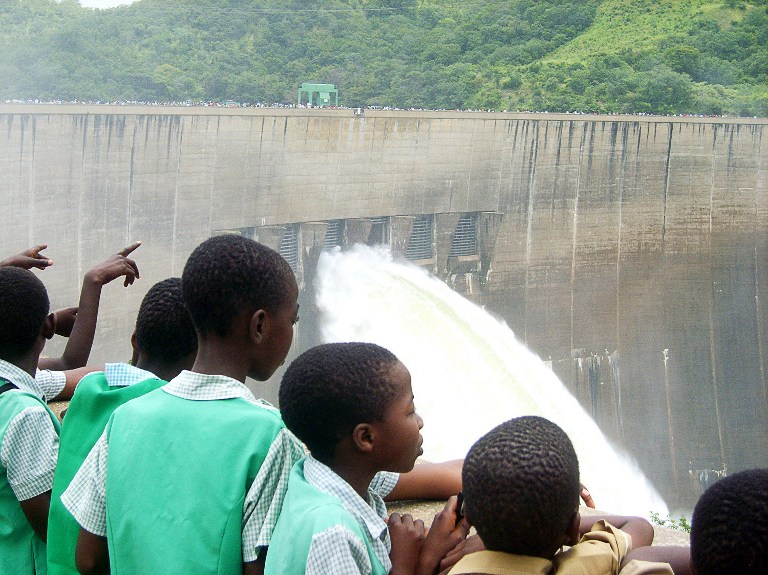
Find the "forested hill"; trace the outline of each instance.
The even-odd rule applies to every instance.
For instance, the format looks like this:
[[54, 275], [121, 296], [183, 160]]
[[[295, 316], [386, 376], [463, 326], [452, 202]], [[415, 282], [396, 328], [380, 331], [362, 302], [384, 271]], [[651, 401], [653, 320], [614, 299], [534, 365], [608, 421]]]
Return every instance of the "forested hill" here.
[[1, 0], [0, 11], [0, 101], [17, 99], [109, 101], [216, 101], [294, 103], [301, 82], [336, 83], [341, 104], [348, 106], [390, 106], [403, 108], [529, 110], [768, 116], [768, 0], [741, 1], [671, 0], [145, 0], [110, 10], [85, 9], [74, 0]]

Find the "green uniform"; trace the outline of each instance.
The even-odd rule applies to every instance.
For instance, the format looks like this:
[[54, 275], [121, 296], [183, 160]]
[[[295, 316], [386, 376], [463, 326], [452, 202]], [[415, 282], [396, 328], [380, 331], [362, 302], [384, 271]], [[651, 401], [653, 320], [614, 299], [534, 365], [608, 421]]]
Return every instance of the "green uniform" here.
[[[46, 575], [46, 545], [34, 532], [21, 507], [8, 481], [7, 472], [4, 466], [0, 465], [0, 573], [11, 575]], [[30, 393], [18, 391], [0, 393], [0, 447], [2, 444], [11, 421], [25, 409], [43, 405], [48, 412], [55, 429], [59, 432], [59, 423], [57, 418], [40, 398]]]
[[108, 454], [106, 474], [106, 517], [112, 575], [201, 574], [230, 574], [242, 572], [243, 553], [241, 536], [245, 495], [257, 474], [274, 440], [285, 427], [277, 411], [263, 408], [241, 398], [206, 401], [196, 401], [174, 396], [162, 389], [130, 402], [116, 410], [107, 426]]
[[[386, 575], [387, 571], [376, 555], [358, 520], [345, 508], [340, 498], [321, 491], [309, 483], [304, 476], [304, 465], [306, 459], [298, 462], [292, 470], [280, 517], [273, 533], [265, 568], [265, 575], [304, 575], [307, 571], [307, 560], [310, 554], [310, 547], [315, 535], [340, 526], [344, 528], [366, 546], [373, 575]], [[329, 550], [327, 565], [333, 569], [333, 550]], [[338, 572], [348, 572], [352, 565], [343, 566], [337, 565]]]
[[158, 388], [167, 382], [155, 378], [128, 385], [110, 386], [105, 372], [95, 372], [87, 376], [80, 382], [68, 407], [62, 428], [58, 462], [52, 492], [48, 529], [48, 575], [79, 575], [75, 563], [75, 552], [80, 526], [61, 502], [60, 496], [69, 484], [85, 458], [102, 433], [111, 415], [117, 407]]

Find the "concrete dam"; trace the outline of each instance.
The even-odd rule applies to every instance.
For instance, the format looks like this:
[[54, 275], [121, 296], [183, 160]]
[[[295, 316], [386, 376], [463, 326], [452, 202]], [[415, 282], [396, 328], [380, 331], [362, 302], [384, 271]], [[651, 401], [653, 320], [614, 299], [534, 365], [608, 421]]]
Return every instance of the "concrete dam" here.
[[[142, 277], [134, 286], [108, 285], [104, 291], [92, 363], [130, 358], [130, 336], [141, 297], [154, 282], [181, 273], [186, 258], [199, 242], [216, 233], [241, 232], [279, 250], [293, 266], [301, 287], [301, 320], [291, 358], [318, 339], [312, 313], [312, 280], [320, 252], [327, 247], [387, 243], [393, 252], [425, 268], [493, 314], [504, 319], [519, 338], [548, 364], [612, 440], [630, 452], [672, 507], [691, 508], [701, 491], [719, 476], [768, 463], [768, 119], [750, 119], [439, 112], [0, 104], [0, 167], [3, 210], [2, 245], [5, 256], [42, 242], [55, 265], [39, 274], [49, 290], [53, 307], [76, 305], [81, 277], [90, 267], [137, 239], [145, 244], [134, 253]], [[258, 392], [274, 401], [279, 373]], [[59, 354], [64, 342], [54, 340], [45, 353]]]

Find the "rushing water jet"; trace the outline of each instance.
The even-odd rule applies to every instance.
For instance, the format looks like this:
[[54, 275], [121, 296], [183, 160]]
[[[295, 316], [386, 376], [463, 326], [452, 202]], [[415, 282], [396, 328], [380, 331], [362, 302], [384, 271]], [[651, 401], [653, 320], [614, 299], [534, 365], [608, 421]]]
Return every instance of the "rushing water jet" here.
[[321, 255], [315, 284], [323, 341], [367, 341], [379, 344], [393, 351], [410, 370], [417, 408], [424, 420], [424, 458], [433, 461], [464, 457], [472, 443], [494, 426], [512, 417], [531, 414], [540, 415], [558, 423], [572, 439], [579, 458], [583, 483], [589, 487], [598, 506], [609, 512], [647, 516], [653, 511], [666, 516], [667, 508], [663, 500], [630, 457], [613, 448], [587, 413], [546, 365], [515, 338], [508, 326], [452, 290], [445, 284], [413, 264], [394, 262], [387, 248], [358, 245], [348, 252], [327, 252]]

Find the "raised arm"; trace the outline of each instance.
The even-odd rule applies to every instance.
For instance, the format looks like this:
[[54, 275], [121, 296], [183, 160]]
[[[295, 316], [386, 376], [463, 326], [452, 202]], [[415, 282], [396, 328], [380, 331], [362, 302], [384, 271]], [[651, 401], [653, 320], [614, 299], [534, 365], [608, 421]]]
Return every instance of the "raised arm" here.
[[138, 265], [127, 256], [140, 246], [142, 242], [136, 242], [96, 266], [87, 272], [84, 277], [79, 302], [73, 327], [63, 354], [60, 358], [41, 358], [38, 364], [38, 368], [64, 371], [82, 367], [86, 365], [93, 343], [98, 316], [99, 305], [102, 287], [117, 278], [124, 277], [124, 286], [131, 285], [139, 276]]
[[52, 265], [54, 261], [39, 253], [48, 247], [47, 244], [41, 244], [28, 249], [18, 254], [9, 257], [4, 260], [0, 261], [0, 267], [7, 266], [11, 266], [18, 267], [29, 270], [33, 268], [44, 269]]
[[396, 486], [386, 497], [385, 501], [393, 501], [419, 499], [445, 500], [461, 491], [462, 487], [461, 473], [464, 459], [459, 459], [438, 463], [420, 463], [415, 465], [412, 471], [401, 474]]

